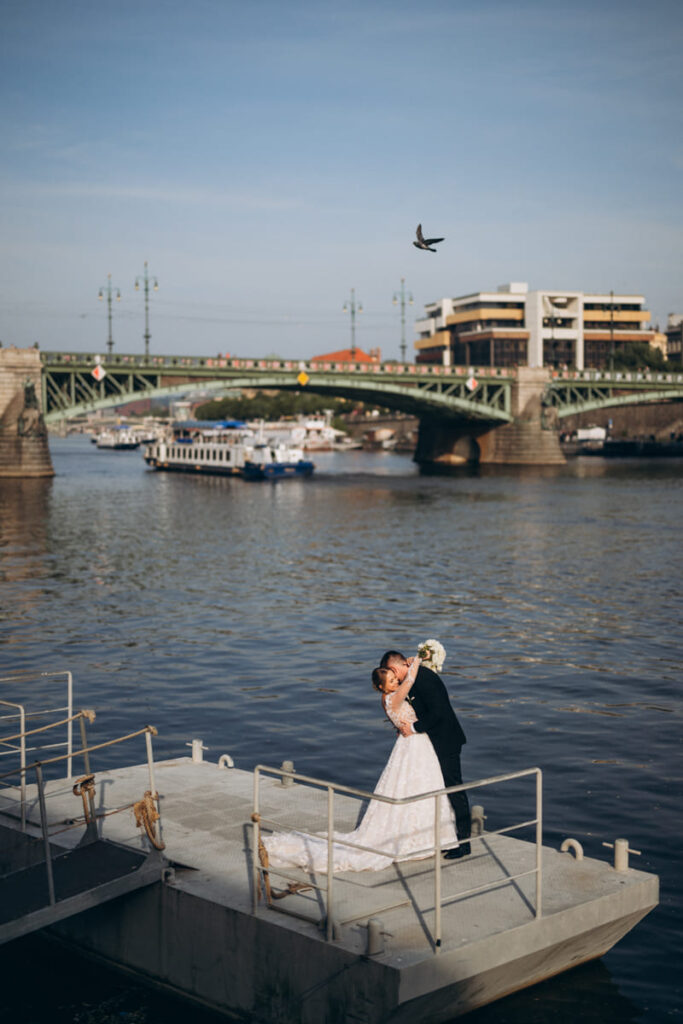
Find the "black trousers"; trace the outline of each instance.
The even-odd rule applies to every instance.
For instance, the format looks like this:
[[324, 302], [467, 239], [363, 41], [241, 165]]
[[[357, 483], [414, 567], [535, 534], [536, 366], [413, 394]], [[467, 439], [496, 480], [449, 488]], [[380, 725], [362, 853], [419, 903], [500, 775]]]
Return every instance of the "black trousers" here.
[[[468, 798], [466, 790], [448, 795], [455, 814], [458, 839], [462, 841], [469, 839], [471, 832], [471, 818]], [[445, 787], [462, 784], [462, 778], [460, 758], [460, 748], [443, 751], [436, 751], [441, 766]]]

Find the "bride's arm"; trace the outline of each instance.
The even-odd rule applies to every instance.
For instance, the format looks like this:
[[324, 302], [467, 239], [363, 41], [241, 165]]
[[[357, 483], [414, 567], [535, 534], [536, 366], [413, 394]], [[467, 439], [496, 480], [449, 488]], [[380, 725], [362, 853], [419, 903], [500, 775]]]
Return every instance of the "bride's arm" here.
[[392, 700], [392, 707], [396, 712], [407, 696], [415, 681], [421, 662], [420, 658], [416, 656], [412, 660], [409, 670], [404, 680], [398, 688], [391, 694]]

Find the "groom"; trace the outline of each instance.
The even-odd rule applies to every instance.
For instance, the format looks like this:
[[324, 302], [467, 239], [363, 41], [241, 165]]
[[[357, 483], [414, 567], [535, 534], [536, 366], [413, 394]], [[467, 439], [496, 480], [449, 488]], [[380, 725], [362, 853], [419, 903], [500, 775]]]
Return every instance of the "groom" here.
[[[411, 726], [404, 726], [400, 731], [405, 735], [410, 735], [411, 731], [427, 734], [433, 746], [442, 770], [445, 787], [462, 784], [460, 757], [461, 748], [466, 742], [466, 738], [451, 705], [444, 683], [438, 674], [421, 665], [408, 699], [412, 704], [418, 720]], [[444, 856], [448, 859], [459, 859], [470, 854], [471, 821], [467, 791], [448, 794], [455, 814], [459, 846], [446, 852]], [[392, 669], [401, 683], [409, 670], [409, 661], [398, 651], [387, 651], [381, 659], [380, 667]]]

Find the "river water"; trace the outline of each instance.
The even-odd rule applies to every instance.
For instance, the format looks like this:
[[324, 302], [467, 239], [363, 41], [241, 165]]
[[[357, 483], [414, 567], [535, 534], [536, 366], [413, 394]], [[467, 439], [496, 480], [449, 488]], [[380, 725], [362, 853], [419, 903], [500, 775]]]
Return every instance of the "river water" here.
[[[544, 771], [545, 842], [556, 846], [568, 835], [580, 840], [588, 857], [610, 858], [602, 843], [624, 835], [641, 855], [632, 862], [661, 878], [661, 905], [604, 958], [470, 1015], [472, 1024], [587, 1021], [654, 1022], [680, 1018], [683, 1008], [680, 969], [683, 962], [681, 608], [683, 462], [576, 459], [563, 468], [478, 470], [451, 477], [420, 477], [409, 457], [385, 453], [320, 453], [313, 479], [274, 484], [149, 472], [139, 452], [102, 452], [81, 436], [50, 441], [56, 477], [49, 481], [0, 481], [1, 673], [68, 669], [74, 673], [77, 706], [96, 707], [95, 741], [156, 724], [158, 758], [187, 754], [186, 742], [202, 737], [211, 761], [228, 752], [240, 768], [292, 759], [300, 771], [372, 789], [394, 740], [369, 681], [371, 669], [388, 646], [411, 652], [427, 636], [440, 639], [448, 651], [443, 675], [468, 738], [462, 761], [466, 780], [539, 765]], [[38, 938], [0, 949], [0, 962], [20, 984], [0, 996], [0, 1016], [40, 1024], [126, 1020], [153, 1024], [214, 1019], [111, 973], [65, 957]], [[32, 979], [39, 967], [49, 972], [50, 996], [22, 976], [29, 963]], [[97, 760], [100, 767], [127, 762], [131, 753], [118, 746]], [[490, 828], [504, 809], [485, 799]]]

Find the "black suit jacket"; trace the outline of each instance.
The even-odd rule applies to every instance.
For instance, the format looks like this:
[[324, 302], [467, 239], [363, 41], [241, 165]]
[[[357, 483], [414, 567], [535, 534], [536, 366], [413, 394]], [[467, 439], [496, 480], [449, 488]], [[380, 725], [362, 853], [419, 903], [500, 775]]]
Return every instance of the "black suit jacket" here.
[[417, 716], [417, 722], [413, 725], [417, 733], [427, 733], [438, 756], [443, 752], [458, 750], [466, 743], [466, 737], [452, 708], [445, 685], [439, 675], [424, 666], [420, 666], [417, 676], [409, 695]]

